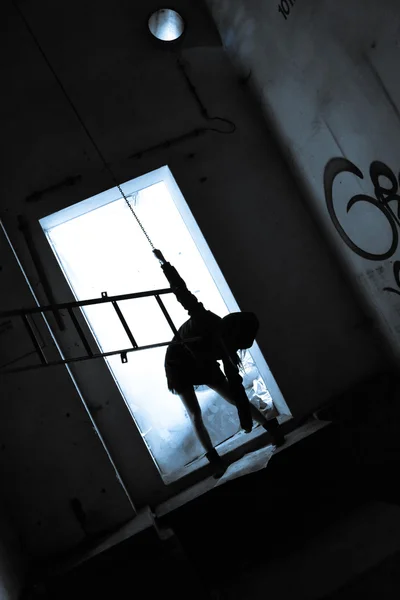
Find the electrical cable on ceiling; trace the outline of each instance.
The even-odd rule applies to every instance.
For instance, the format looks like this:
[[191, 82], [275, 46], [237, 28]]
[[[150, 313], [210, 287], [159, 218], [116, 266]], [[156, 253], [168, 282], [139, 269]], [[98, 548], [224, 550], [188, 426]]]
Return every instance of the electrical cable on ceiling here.
[[211, 116], [206, 106], [200, 97], [196, 87], [190, 77], [187, 69], [188, 61], [184, 61], [180, 56], [177, 61], [178, 68], [179, 68], [194, 99], [198, 106], [201, 114], [207, 121], [218, 121], [228, 125], [229, 129], [225, 130], [214, 127], [207, 127], [206, 130], [216, 132], [222, 134], [233, 134], [236, 130], [236, 124], [228, 118], [216, 116]]
[[137, 216], [110, 166], [106, 160], [102, 152], [82, 118], [79, 112], [71, 98], [44, 51], [23, 13], [20, 9], [15, 0], [12, 0], [14, 7], [20, 16], [36, 46], [60, 88], [63, 94], [87, 136], [113, 182], [121, 194], [129, 208], [139, 227], [145, 236], [153, 251], [155, 248], [151, 240], [138, 216]]

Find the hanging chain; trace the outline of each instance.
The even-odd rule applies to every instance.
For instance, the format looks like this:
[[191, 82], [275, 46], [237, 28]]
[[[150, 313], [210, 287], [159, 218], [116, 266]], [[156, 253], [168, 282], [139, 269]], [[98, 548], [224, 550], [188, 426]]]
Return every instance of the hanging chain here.
[[144, 227], [139, 218], [132, 207], [132, 206], [122, 189], [121, 185], [117, 184], [117, 187], [130, 210], [138, 225], [145, 236], [153, 251], [155, 248], [147, 232]]
[[130, 204], [117, 179], [112, 168], [106, 160], [102, 151], [81, 116], [76, 106], [69, 95], [60, 78], [57, 74], [52, 64], [48, 58], [24, 15], [15, 1], [12, 1], [16, 10], [20, 16], [40, 53], [56, 81], [61, 91], [80, 124], [82, 128], [85, 132], [100, 160], [103, 164], [111, 179], [120, 192], [125, 201], [128, 205], [136, 221], [153, 250], [155, 249], [151, 240], [138, 217]]

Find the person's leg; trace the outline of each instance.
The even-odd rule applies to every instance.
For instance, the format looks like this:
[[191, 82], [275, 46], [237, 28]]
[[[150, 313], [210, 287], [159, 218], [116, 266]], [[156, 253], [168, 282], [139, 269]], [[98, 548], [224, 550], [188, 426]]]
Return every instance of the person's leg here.
[[184, 406], [193, 425], [196, 434], [200, 442], [206, 451], [206, 457], [213, 466], [214, 470], [216, 476], [220, 476], [225, 472], [226, 467], [220, 456], [218, 454], [213, 445], [208, 432], [204, 424], [199, 403], [193, 387], [191, 386], [179, 392], [179, 396]]
[[[232, 396], [228, 381], [225, 379], [217, 384], [207, 385], [217, 393], [225, 400], [231, 404], [235, 406], [235, 402]], [[267, 420], [263, 414], [251, 403], [250, 404], [251, 413], [253, 420], [264, 426], [267, 422]]]
[[[265, 416], [250, 402], [250, 407], [252, 418], [270, 433], [274, 445], [278, 446], [283, 445], [285, 438], [279, 430], [279, 425], [276, 419], [267, 420]], [[217, 393], [225, 400], [235, 406], [235, 402], [232, 396], [228, 381], [226, 379], [216, 384], [209, 385], [209, 387]]]
[[180, 398], [185, 407], [186, 410], [195, 430], [197, 436], [202, 445], [207, 452], [214, 450], [214, 448], [208, 432], [205, 426], [202, 418], [201, 409], [193, 387], [189, 387], [179, 393]]

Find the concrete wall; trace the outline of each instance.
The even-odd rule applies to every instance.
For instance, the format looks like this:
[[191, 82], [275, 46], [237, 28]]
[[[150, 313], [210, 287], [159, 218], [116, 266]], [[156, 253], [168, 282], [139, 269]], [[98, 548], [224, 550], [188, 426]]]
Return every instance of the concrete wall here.
[[[22, 535], [23, 550], [30, 555], [50, 553], [82, 543], [88, 534], [106, 531], [134, 516], [134, 512], [125, 492], [121, 486], [100, 440], [94, 431], [91, 420], [71, 379], [64, 368], [55, 367], [52, 372], [29, 371], [23, 375], [2, 376], [0, 380], [1, 389], [0, 414], [0, 468], [2, 475], [2, 492], [12, 516]], [[10, 309], [16, 306], [34, 306], [32, 295], [4, 236], [0, 231], [0, 251], [2, 259], [2, 308]], [[11, 329], [5, 329], [1, 336], [2, 364], [24, 356], [31, 350], [32, 346], [20, 323], [16, 321]], [[49, 341], [43, 335], [43, 345], [49, 350]], [[24, 360], [31, 363], [33, 357], [28, 354]], [[77, 514], [77, 501], [82, 510]]]
[[0, 506], [0, 596], [1, 600], [17, 600], [23, 587], [24, 581], [24, 566], [22, 558], [21, 550], [7, 514], [2, 504]]
[[[400, 326], [398, 224], [398, 199], [400, 151], [398, 141], [400, 129], [400, 87], [396, 76], [400, 55], [400, 18], [397, 0], [385, 0], [381, 2], [310, 0], [262, 0], [250, 2], [239, 0], [208, 0], [226, 47], [240, 72], [249, 77], [248, 84], [259, 100], [320, 222], [320, 226], [335, 245], [354, 287], [361, 292], [372, 310], [376, 324], [387, 338], [397, 359], [400, 354]], [[347, 204], [356, 195], [361, 197], [353, 204]]]
[[[166, 47], [155, 42], [146, 30], [146, 18], [156, 2], [55, 2], [27, 0], [19, 3], [44, 51], [121, 182], [168, 163], [241, 308], [255, 310], [262, 324], [258, 342], [294, 415], [305, 414], [383, 367], [383, 357], [363, 313], [306, 208], [291, 174], [256, 105], [244, 89], [221, 46], [219, 36], [202, 4], [175, 1], [187, 21], [187, 33], [181, 45]], [[88, 407], [87, 411], [68, 373], [60, 368], [1, 379], [0, 465], [6, 493], [29, 553], [40, 556], [72, 547], [92, 533], [99, 533], [132, 517], [134, 512], [94, 426], [99, 429], [134, 502], [139, 506], [167, 498], [174, 488], [163, 485], [122, 399], [115, 394], [109, 403], [107, 388], [92, 379], [89, 365], [81, 367], [76, 377]], [[9, 86], [2, 100], [4, 157], [1, 179], [1, 216], [37, 297], [43, 303], [48, 302], [16, 218], [22, 214], [36, 231], [38, 218], [114, 186], [18, 14], [8, 5], [3, 27], [2, 73]], [[29, 289], [3, 237], [1, 259], [1, 309], [33, 304]], [[205, 119], [177, 64], [179, 56], [184, 59], [189, 74], [211, 116], [219, 116], [236, 123], [236, 132], [229, 134], [211, 130], [230, 131], [229, 122]], [[15, 359], [28, 351], [22, 332], [4, 328], [3, 339]], [[65, 285], [58, 269], [49, 269], [55, 299], [63, 302]], [[166, 144], [148, 153], [143, 150], [192, 131], [180, 144]], [[54, 353], [54, 344], [43, 329], [45, 347]], [[77, 178], [73, 186], [57, 185], [69, 177]], [[78, 499], [85, 515], [79, 517], [73, 500]], [[50, 189], [32, 198], [32, 193]]]
[[[227, 596], [236, 599], [254, 600], [263, 597], [266, 587], [271, 597], [278, 596], [284, 600], [296, 597], [300, 600], [337, 599], [342, 598], [340, 590], [343, 588], [343, 598], [356, 598], [364, 596], [357, 594], [357, 581], [368, 598], [378, 596], [387, 599], [397, 597], [395, 592], [398, 587], [398, 578], [393, 577], [391, 571], [398, 574], [398, 562], [399, 544], [398, 539], [400, 510], [398, 506], [375, 502], [359, 508], [323, 531], [284, 558], [280, 557], [273, 559], [270, 564], [253, 567], [236, 582], [235, 590], [227, 590]], [[388, 569], [379, 580], [374, 580], [373, 573], [376, 568], [385, 564], [393, 556], [392, 569]], [[360, 585], [367, 576], [371, 587]], [[347, 585], [353, 593], [344, 593]], [[393, 585], [392, 594], [390, 585]], [[387, 578], [385, 586], [385, 574]]]

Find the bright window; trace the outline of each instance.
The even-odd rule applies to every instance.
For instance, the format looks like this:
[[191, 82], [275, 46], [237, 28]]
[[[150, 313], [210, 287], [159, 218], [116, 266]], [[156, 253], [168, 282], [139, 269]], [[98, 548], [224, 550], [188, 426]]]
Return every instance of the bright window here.
[[[147, 241], [118, 190], [114, 188], [43, 219], [41, 224], [76, 298], [80, 300], [99, 297], [105, 290], [110, 296], [168, 287], [168, 283]], [[148, 232], [154, 244], [177, 269], [191, 290], [207, 308], [221, 316], [238, 309], [234, 299], [169, 169], [165, 167], [132, 181], [121, 186]], [[192, 430], [191, 424], [179, 398], [168, 391], [164, 370], [165, 347], [130, 353], [126, 364], [117, 356], [107, 358], [106, 362], [161, 473], [169, 476], [204, 453]], [[166, 341], [172, 338], [172, 332], [154, 298], [142, 298], [118, 303], [139, 346]], [[239, 424], [236, 410], [210, 390], [198, 390], [198, 395], [208, 429], [216, 446], [239, 431]], [[100, 348], [104, 352], [130, 347], [129, 340], [111, 304], [84, 308], [84, 313]], [[245, 384], [248, 392], [258, 402], [263, 390], [266, 404], [261, 403], [264, 408], [272, 403], [264, 381], [273, 380], [256, 344], [247, 356]], [[172, 294], [162, 297], [176, 326], [180, 326], [189, 316]]]

